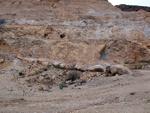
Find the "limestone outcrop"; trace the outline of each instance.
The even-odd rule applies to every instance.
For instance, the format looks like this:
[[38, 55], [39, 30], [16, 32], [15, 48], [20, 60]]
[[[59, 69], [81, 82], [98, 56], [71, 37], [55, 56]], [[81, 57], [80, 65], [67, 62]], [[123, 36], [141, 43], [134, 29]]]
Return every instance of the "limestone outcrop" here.
[[[128, 62], [130, 63], [142, 61], [149, 61], [150, 59], [149, 55], [150, 55], [150, 13], [145, 11], [141, 10], [137, 12], [124, 12], [117, 8], [113, 6], [106, 0], [41, 0], [23, 0], [14, 0], [16, 1], [9, 0], [1, 1], [0, 2], [1, 11], [0, 9], [0, 54], [6, 55], [6, 54], [13, 58], [22, 58], [30, 60], [35, 59], [42, 59], [46, 62], [53, 61], [53, 62], [58, 61], [66, 63], [87, 64], [106, 62], [119, 63], [123, 63]], [[80, 65], [78, 68], [82, 68]]]

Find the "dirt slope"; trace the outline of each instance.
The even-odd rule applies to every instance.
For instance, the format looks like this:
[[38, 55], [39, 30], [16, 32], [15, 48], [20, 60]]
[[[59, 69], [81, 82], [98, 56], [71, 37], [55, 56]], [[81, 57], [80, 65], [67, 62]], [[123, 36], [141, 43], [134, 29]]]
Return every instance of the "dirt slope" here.
[[18, 84], [18, 82], [10, 81], [11, 78], [13, 78], [11, 74], [1, 74], [0, 79], [0, 113], [29, 113], [33, 112], [40, 113], [77, 113], [94, 113], [98, 112], [111, 113], [120, 113], [120, 112], [124, 113], [128, 112], [129, 113], [150, 113], [150, 89], [149, 91], [150, 84], [149, 79], [150, 81], [150, 75], [149, 77], [150, 70], [140, 70], [136, 71], [134, 75], [127, 75], [111, 77], [106, 77], [108, 78], [103, 77], [93, 78], [93, 80], [89, 81], [85, 85], [76, 87], [72, 85], [62, 90], [59, 89], [58, 86], [54, 86], [50, 92], [36, 91], [34, 86], [29, 88], [22, 84]]

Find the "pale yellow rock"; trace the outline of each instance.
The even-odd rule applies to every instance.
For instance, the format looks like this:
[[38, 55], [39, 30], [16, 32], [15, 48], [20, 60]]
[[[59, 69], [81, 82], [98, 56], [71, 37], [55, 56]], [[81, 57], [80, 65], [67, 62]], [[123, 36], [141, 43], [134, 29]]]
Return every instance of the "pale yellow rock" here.
[[99, 53], [102, 53], [104, 50], [106, 46], [107, 45], [100, 45], [99, 48]]
[[0, 63], [3, 63], [4, 61], [4, 57], [0, 57]]
[[117, 74], [121, 75], [126, 74], [130, 74], [131, 72], [128, 68], [123, 66], [124, 65], [118, 65], [120, 64], [116, 65], [112, 65], [110, 68], [111, 72], [113, 75]]
[[5, 61], [4, 63], [3, 61], [2, 68], [3, 69], [4, 69], [13, 65], [13, 63], [9, 61]]
[[6, 32], [2, 34], [2, 37], [13, 38], [15, 38], [15, 34], [12, 32]]
[[42, 61], [42, 64], [46, 66], [48, 65], [48, 62], [46, 61]]
[[22, 63], [23, 65], [27, 65], [28, 63], [28, 61], [23, 61]]
[[81, 69], [83, 65], [82, 63], [77, 63], [75, 66], [76, 69]]
[[42, 76], [38, 76], [40, 77], [35, 80], [40, 83], [43, 81], [44, 77]]
[[54, 80], [55, 80], [56, 77], [53, 75], [51, 79]]
[[19, 55], [15, 58], [22, 60], [23, 59], [22, 56]]

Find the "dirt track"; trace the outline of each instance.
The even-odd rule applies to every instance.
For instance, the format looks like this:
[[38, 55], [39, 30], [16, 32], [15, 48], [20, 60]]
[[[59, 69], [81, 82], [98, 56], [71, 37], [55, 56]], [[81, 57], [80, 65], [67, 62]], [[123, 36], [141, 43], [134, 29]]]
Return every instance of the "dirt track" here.
[[81, 86], [74, 87], [74, 85], [68, 87], [62, 90], [60, 90], [58, 86], [54, 86], [50, 92], [43, 91], [45, 92], [35, 90], [35, 86], [31, 87], [27, 87], [23, 82], [13, 81], [13, 76], [9, 74], [0, 74], [0, 113], [71, 113], [69, 112], [78, 113], [106, 113], [150, 113], [150, 76], [150, 70], [139, 70], [133, 75], [126, 75], [110, 77], [97, 77], [92, 80]]

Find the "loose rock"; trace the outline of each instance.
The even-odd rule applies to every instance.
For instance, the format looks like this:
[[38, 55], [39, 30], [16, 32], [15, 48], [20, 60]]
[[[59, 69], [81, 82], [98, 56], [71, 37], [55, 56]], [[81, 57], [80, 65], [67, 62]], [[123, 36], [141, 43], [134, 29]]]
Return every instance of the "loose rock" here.
[[120, 74], [118, 75], [129, 74], [130, 72], [130, 70], [126, 67], [125, 67], [122, 65], [114, 65], [110, 67], [111, 73], [113, 75]]
[[95, 72], [104, 72], [104, 67], [101, 65], [93, 65], [95, 66], [91, 66], [86, 70], [90, 71]]

